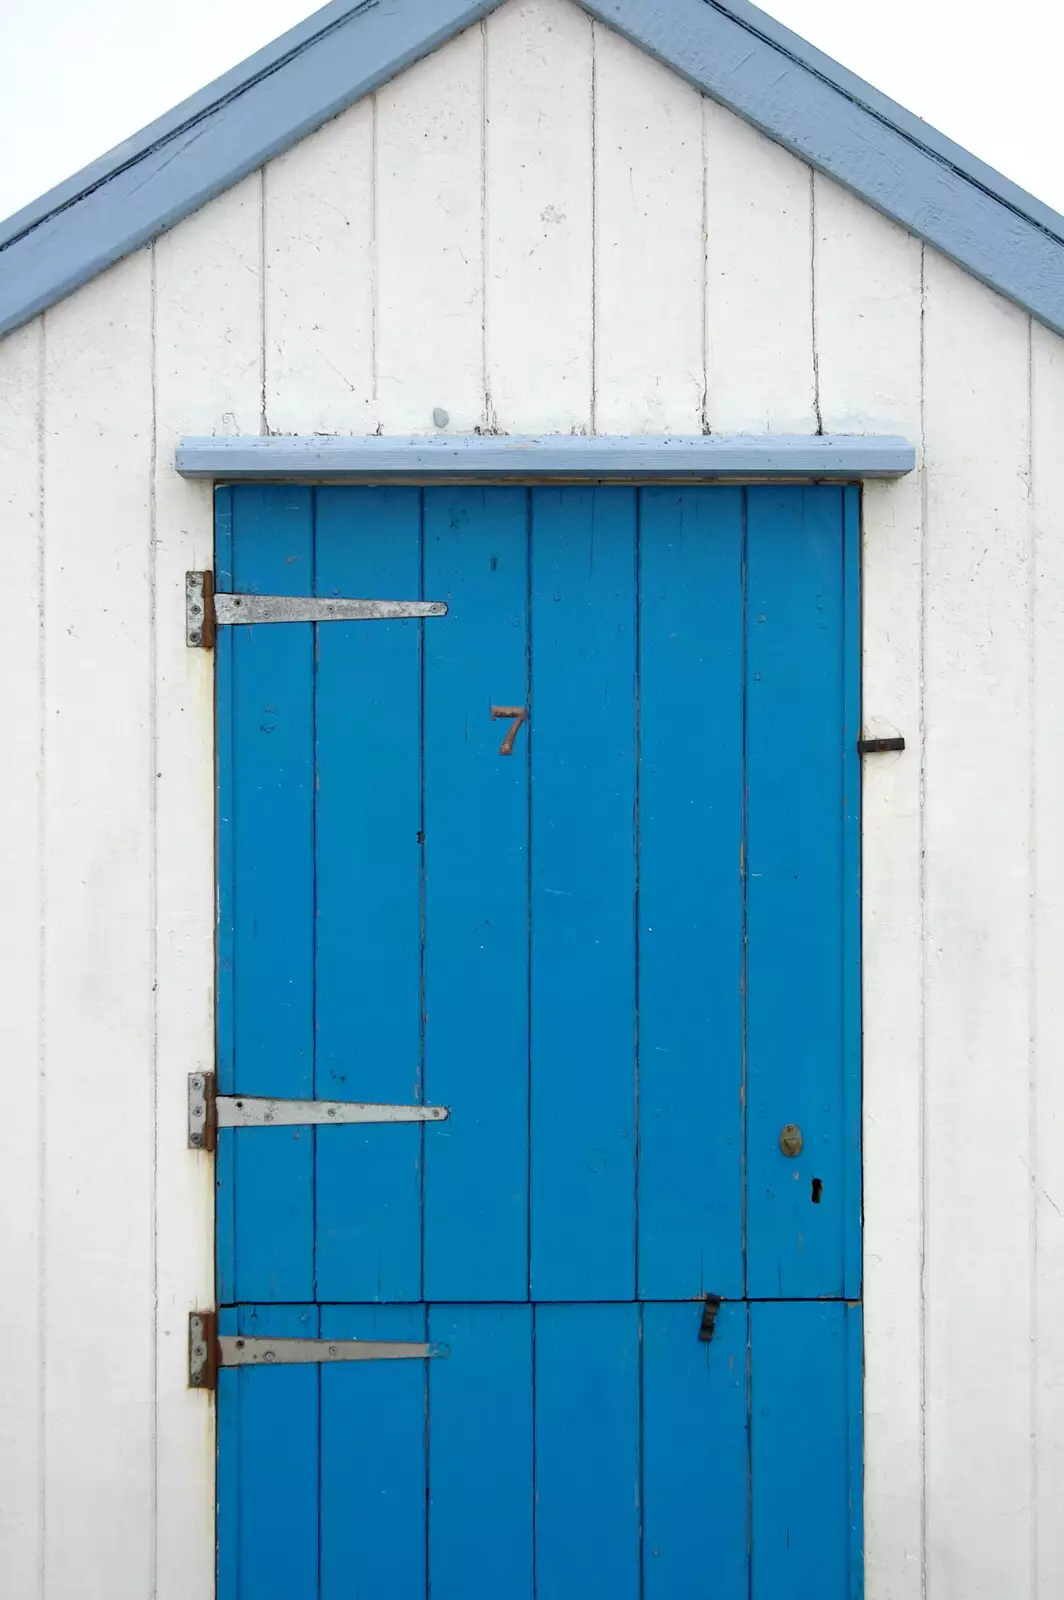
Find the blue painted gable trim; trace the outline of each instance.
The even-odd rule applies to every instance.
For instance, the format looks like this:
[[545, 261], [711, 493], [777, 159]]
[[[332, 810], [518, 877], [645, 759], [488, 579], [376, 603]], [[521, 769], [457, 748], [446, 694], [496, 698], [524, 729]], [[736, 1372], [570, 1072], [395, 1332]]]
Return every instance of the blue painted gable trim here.
[[[498, 0], [333, 0], [330, 5], [0, 226], [0, 334], [20, 325], [162, 232], [494, 8]], [[1059, 332], [1064, 332], [1064, 219], [743, 0], [579, 0], [590, 14], [607, 23], [708, 94]]]
[[304, 23], [12, 219], [0, 233], [0, 334], [18, 326], [200, 207], [496, 7], [497, 0], [336, 0]]
[[1064, 219], [947, 140], [925, 128], [921, 122], [741, 0], [598, 0], [587, 7], [714, 99], [740, 115], [809, 164], [829, 176], [1059, 332], [1064, 332]]
[[902, 437], [830, 435], [672, 436], [349, 436], [272, 436], [183, 438], [177, 447], [175, 469], [183, 477], [230, 481], [430, 481], [567, 479], [588, 481], [705, 480], [774, 480], [853, 481], [897, 478], [915, 469], [915, 448]]

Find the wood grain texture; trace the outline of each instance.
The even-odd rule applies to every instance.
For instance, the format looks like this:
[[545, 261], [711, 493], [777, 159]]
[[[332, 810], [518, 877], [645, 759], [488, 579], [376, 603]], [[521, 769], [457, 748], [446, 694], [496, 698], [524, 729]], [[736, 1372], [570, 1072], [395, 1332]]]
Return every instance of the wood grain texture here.
[[464, 1600], [471, 1594], [501, 1594], [509, 1600], [532, 1600], [534, 1585], [533, 1533], [535, 1518], [533, 1479], [535, 1459], [533, 1428], [533, 1307], [527, 1306], [433, 1306], [429, 1314], [429, 1338], [449, 1345], [448, 1358], [429, 1362], [428, 1535], [431, 1593], [438, 1600]]
[[645, 488], [639, 493], [639, 630], [637, 843], [638, 847], [638, 1295], [645, 1299], [688, 1299], [711, 1292], [734, 1300], [743, 1294], [743, 1010], [744, 672], [744, 493], [734, 488]]
[[[863, 487], [863, 729], [873, 735], [904, 735], [905, 753], [868, 758], [863, 762], [864, 1194], [866, 1580], [870, 1596], [893, 1600], [920, 1600], [922, 1536], [922, 1160], [921, 735], [922, 715], [921, 648], [923, 485], [921, 468], [903, 483]], [[890, 427], [919, 442], [921, 430], [921, 245], [833, 183], [818, 176], [816, 180], [816, 327], [821, 409], [826, 430]]]
[[[45, 1571], [50, 1589], [95, 1600], [142, 1600], [153, 1586], [154, 1492], [154, 1197], [153, 1150], [154, 918], [150, 522], [152, 436], [151, 263], [147, 252], [130, 258], [47, 315], [45, 383], [45, 801], [43, 831], [47, 915], [44, 945], [46, 1225], [42, 1262], [46, 1281]], [[113, 1369], [115, 1325], [123, 1327], [121, 1383], [101, 1383], [100, 1374]], [[92, 1472], [86, 1472], [86, 1441], [91, 1441]]]
[[378, 92], [376, 144], [377, 338], [379, 417], [384, 431], [432, 432], [434, 410], [446, 411], [451, 429], [464, 433], [485, 422], [482, 189], [484, 41], [480, 26], [472, 28]]
[[374, 229], [374, 101], [362, 101], [269, 165], [262, 176], [265, 338], [264, 425], [276, 432], [371, 432], [376, 425], [374, 375], [375, 248]]
[[509, 758], [499, 757], [507, 722], [490, 717], [491, 706], [528, 706], [528, 492], [524, 488], [492, 489], [445, 487], [423, 491], [425, 594], [447, 601], [447, 617], [425, 623], [423, 802], [425, 890], [425, 1099], [457, 1110], [445, 1125], [425, 1131], [424, 1296], [431, 1300], [520, 1300], [528, 1293], [528, 1171], [529, 825], [532, 728], [522, 725]]
[[[426, 1593], [426, 1464], [423, 1445], [426, 1436], [428, 1364], [423, 1360], [357, 1363], [320, 1370], [320, 1418], [321, 1506], [312, 1497], [307, 1520], [310, 1537], [321, 1539], [319, 1588], [309, 1588], [324, 1600], [346, 1600], [353, 1595]], [[421, 1341], [426, 1335], [426, 1307], [419, 1305], [324, 1306], [321, 1313], [322, 1337]], [[371, 1449], [352, 1448], [355, 1440], [374, 1440]]]
[[700, 325], [703, 301], [702, 211], [703, 207], [702, 107], [701, 96], [611, 30], [596, 25], [594, 36], [595, 66], [594, 178], [595, 190], [595, 354], [593, 432], [697, 432], [701, 428], [705, 372]]
[[[925, 637], [927, 1041], [927, 1338], [926, 1371], [928, 1588], [946, 1594], [1029, 1592], [1032, 1537], [1030, 1311], [1031, 1268], [1030, 1073], [1030, 545], [1028, 320], [930, 251], [926, 256], [925, 373], [928, 479]], [[985, 1315], [987, 1282], [1006, 1283], [990, 1319]]]
[[813, 348], [811, 170], [740, 119], [708, 99], [703, 102], [705, 123], [706, 424], [715, 432], [816, 432], [817, 426]]
[[[314, 634], [309, 623], [276, 628], [233, 627], [218, 652], [217, 704], [230, 703], [231, 737], [219, 739], [218, 863], [228, 902], [220, 907], [218, 938], [233, 964], [219, 966], [218, 1073], [221, 1092], [305, 1098], [314, 1094], [315, 980], [314, 813], [315, 809]], [[306, 1127], [226, 1130], [219, 1141], [218, 1301], [310, 1301], [314, 1294], [313, 1132]], [[232, 506], [232, 583], [238, 591], [300, 595], [313, 594], [313, 492], [303, 486], [268, 490], [242, 485], [215, 492]], [[237, 1263], [231, 1281], [224, 1270], [232, 1259]]]
[[1033, 329], [1032, 422], [1035, 593], [1033, 627], [1034, 824], [1033, 1025], [1035, 1084], [1032, 1117], [1034, 1140], [1032, 1175], [1035, 1224], [1034, 1291], [1032, 1333], [1036, 1534], [1033, 1600], [1053, 1600], [1064, 1573], [1064, 1524], [1059, 1511], [1064, 1498], [1064, 1343], [1059, 1336], [1064, 1317], [1064, 1088], [1059, 1062], [1059, 1044], [1064, 1028], [1064, 1006], [1059, 975], [1059, 954], [1064, 944], [1064, 832], [1060, 825], [1060, 797], [1064, 790], [1064, 770], [1060, 740], [1054, 735], [1064, 719], [1064, 657], [1060, 620], [1064, 610], [1064, 364], [1064, 340], [1038, 327]]
[[837, 1445], [860, 1429], [859, 1338], [853, 1339], [853, 1324], [860, 1324], [860, 1307], [837, 1302], [768, 1301], [750, 1305], [750, 1449], [754, 1491], [751, 1497], [751, 1594], [758, 1596], [861, 1596], [860, 1564], [853, 1561], [854, 1533], [859, 1530], [861, 1510], [860, 1453], [850, 1456]]
[[540, 1305], [535, 1311], [535, 1568], [538, 1593], [565, 1596], [599, 1592], [624, 1600], [637, 1600], [642, 1586], [639, 1558], [641, 1521], [639, 1367], [639, 1307], [629, 1304]]
[[[631, 489], [537, 489], [532, 493], [531, 628], [532, 782], [531, 881], [530, 1294], [539, 1300], [629, 1300], [635, 1292], [636, 1043], [633, 1022], [636, 978], [635, 895], [636, 495]], [[593, 1078], [585, 1064], [596, 1059], [606, 1065]]]
[[643, 1305], [640, 1334], [642, 1433], [642, 1592], [646, 1600], [693, 1600], [704, 1592], [710, 1573], [714, 1600], [749, 1600], [749, 1586], [748, 1307], [741, 1303], [723, 1305], [717, 1315], [713, 1338], [708, 1344], [695, 1337], [699, 1306], [675, 1302]]
[[37, 322], [0, 345], [0, 597], [5, 619], [0, 635], [0, 680], [10, 688], [5, 696], [4, 779], [0, 787], [0, 834], [9, 846], [0, 855], [0, 962], [6, 995], [0, 1013], [0, 1052], [5, 1062], [5, 1114], [0, 1125], [0, 1213], [8, 1220], [0, 1235], [0, 1343], [9, 1375], [0, 1419], [0, 1568], [12, 1593], [35, 1594], [41, 1554], [42, 1439], [41, 1434], [42, 1331], [41, 1326], [42, 1254], [41, 1203], [45, 1156], [41, 1118], [41, 989], [42, 923], [40, 814], [43, 782], [42, 762], [41, 539], [41, 481], [40, 456], [42, 325]]
[[[843, 712], [859, 669], [848, 566], [841, 536], [846, 490], [822, 486], [801, 489], [763, 486], [747, 490], [745, 783], [747, 794], [746, 948], [746, 1293], [753, 1298], [858, 1297], [859, 1281], [848, 1270], [859, 1227], [860, 1200], [851, 1188], [850, 1152], [856, 1137], [860, 1062], [847, 1034], [848, 927], [844, 911], [848, 894], [847, 845], [860, 823], [850, 777], [856, 762], [856, 734], [847, 730]], [[802, 751], [781, 806], [778, 785], [780, 751], [795, 742]], [[779, 1129], [789, 1122], [801, 1127], [805, 1147], [791, 1159], [783, 1157]]]
[[[312, 849], [315, 878], [315, 1095], [403, 1105], [423, 1100], [423, 766], [422, 761], [423, 623], [411, 620], [338, 624], [317, 629], [314, 715], [315, 825]], [[422, 1131], [418, 1125], [324, 1127], [315, 1134], [315, 1295], [327, 1301], [420, 1300], [422, 1296]], [[318, 593], [417, 597], [420, 588], [422, 511], [418, 489], [388, 487], [359, 492], [325, 487], [315, 493], [315, 574]], [[353, 692], [354, 684], [373, 685], [372, 692]]]
[[592, 23], [570, 0], [517, 0], [494, 13], [486, 22], [486, 189], [485, 193], [486, 381], [491, 419], [504, 433], [527, 427], [551, 432], [584, 431], [590, 427], [593, 335], [592, 248]]
[[213, 1593], [213, 1414], [203, 1395], [187, 1391], [187, 1316], [190, 1308], [212, 1303], [213, 1176], [210, 1158], [190, 1156], [183, 1133], [188, 1071], [214, 1062], [214, 761], [211, 738], [214, 669], [209, 654], [187, 649], [180, 624], [186, 570], [213, 566], [213, 496], [210, 484], [186, 483], [171, 471], [172, 443], [193, 420], [203, 420], [204, 390], [209, 386], [214, 426], [241, 430], [258, 426], [260, 399], [259, 237], [261, 188], [253, 176], [161, 239], [155, 246], [155, 371], [156, 405], [154, 584], [156, 622], [154, 648], [156, 859], [156, 949], [157, 1391], [158, 1395], [156, 1584], [159, 1600], [211, 1600]]

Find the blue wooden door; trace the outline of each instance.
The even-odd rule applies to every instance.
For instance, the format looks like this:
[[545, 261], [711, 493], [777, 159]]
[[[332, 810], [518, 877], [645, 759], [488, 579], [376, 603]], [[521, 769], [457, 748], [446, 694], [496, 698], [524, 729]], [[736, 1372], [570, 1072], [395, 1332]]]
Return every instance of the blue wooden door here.
[[[572, 1600], [850, 1600], [860, 1594], [859, 494], [852, 488], [226, 487], [217, 492], [217, 586], [243, 592], [446, 600], [442, 619], [225, 628], [219, 636], [219, 1089], [238, 1094], [446, 1105], [449, 1121], [423, 1124], [223, 1130], [218, 1147], [218, 1299], [223, 1332], [430, 1341], [449, 1353], [426, 1360], [223, 1370], [219, 1382], [219, 1594], [222, 1600]], [[801, 1153], [783, 1153], [781, 1129], [800, 1128]]]

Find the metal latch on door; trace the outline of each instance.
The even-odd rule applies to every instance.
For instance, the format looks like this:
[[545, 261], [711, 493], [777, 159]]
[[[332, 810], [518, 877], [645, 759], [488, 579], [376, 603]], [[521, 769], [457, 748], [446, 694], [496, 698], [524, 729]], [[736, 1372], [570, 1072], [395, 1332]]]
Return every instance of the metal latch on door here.
[[223, 1367], [340, 1363], [357, 1361], [443, 1358], [449, 1354], [449, 1346], [438, 1343], [344, 1339], [334, 1340], [292, 1337], [272, 1338], [256, 1336], [218, 1334], [216, 1311], [191, 1312], [189, 1319], [189, 1387], [215, 1390], [218, 1368]]
[[213, 571], [206, 570], [186, 572], [186, 643], [191, 648], [212, 649], [218, 626], [274, 623], [389, 620], [446, 616], [448, 608], [445, 602], [331, 597], [312, 597], [219, 593], [215, 592]]
[[449, 1107], [418, 1104], [386, 1104], [325, 1100], [308, 1100], [246, 1096], [217, 1095], [215, 1074], [208, 1072], [199, 1072], [188, 1075], [188, 1144], [193, 1149], [214, 1150], [218, 1128], [325, 1126], [360, 1124], [439, 1122], [449, 1119]]

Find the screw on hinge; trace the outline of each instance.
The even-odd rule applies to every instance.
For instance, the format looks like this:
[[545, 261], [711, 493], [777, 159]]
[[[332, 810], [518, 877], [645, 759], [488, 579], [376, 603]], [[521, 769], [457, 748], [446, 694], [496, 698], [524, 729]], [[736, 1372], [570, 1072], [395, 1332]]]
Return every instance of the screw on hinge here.
[[714, 1335], [716, 1319], [722, 1302], [719, 1295], [707, 1294], [705, 1298], [698, 1338], [702, 1342], [710, 1342]]
[[904, 750], [906, 746], [904, 737], [900, 736], [880, 737], [859, 738], [857, 742], [857, 751], [861, 755], [885, 753]]

